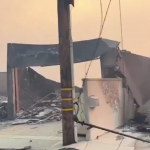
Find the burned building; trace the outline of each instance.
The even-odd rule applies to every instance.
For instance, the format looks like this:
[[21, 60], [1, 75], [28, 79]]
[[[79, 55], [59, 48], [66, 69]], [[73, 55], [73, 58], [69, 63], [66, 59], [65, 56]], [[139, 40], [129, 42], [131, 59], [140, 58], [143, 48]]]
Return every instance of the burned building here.
[[[50, 66], [59, 65], [59, 49], [58, 44], [46, 45], [21, 44], [9, 43], [7, 49], [8, 47], [7, 56], [7, 79], [8, 105], [8, 111], [9, 117], [7, 118], [14, 118], [16, 111], [16, 105], [18, 105], [18, 102], [20, 98], [18, 98], [19, 96], [15, 94], [14, 90], [16, 82], [16, 78], [14, 81], [14, 77], [16, 77], [15, 72], [16, 68], [24, 68], [32, 66]], [[83, 41], [74, 42], [73, 44], [74, 48], [73, 50], [74, 56], [74, 63], [77, 63], [87, 61], [94, 59], [98, 59], [102, 54], [109, 51], [114, 50], [118, 48], [119, 42], [105, 39], [100, 38], [102, 39], [95, 39]], [[47, 92], [47, 90], [42, 91], [44, 92], [39, 92], [37, 97], [41, 96], [42, 94]], [[27, 84], [32, 82], [33, 83], [37, 79], [34, 79], [34, 81], [27, 82]], [[40, 89], [40, 85], [36, 85], [39, 89]], [[27, 75], [27, 72], [24, 69], [23, 73], [25, 71]], [[22, 93], [23, 96], [26, 93]], [[97, 48], [95, 52], [95, 47]], [[44, 86], [48, 86], [47, 84]], [[46, 88], [41, 87], [44, 89]], [[33, 96], [32, 99], [34, 99]], [[17, 87], [16, 90], [18, 89]]]

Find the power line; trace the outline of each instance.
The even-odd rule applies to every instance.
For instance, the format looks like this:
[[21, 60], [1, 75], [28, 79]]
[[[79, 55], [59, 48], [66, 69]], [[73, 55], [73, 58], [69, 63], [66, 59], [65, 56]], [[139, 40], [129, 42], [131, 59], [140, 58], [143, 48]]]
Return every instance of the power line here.
[[[102, 0], [99, 0], [100, 8], [101, 18], [100, 27], [100, 31], [101, 31], [103, 24], [103, 7]], [[85, 68], [85, 75], [86, 73], [86, 69], [87, 63], [86, 61]], [[100, 34], [99, 37], [100, 39]]]
[[[110, 0], [108, 5], [107, 9], [104, 20], [100, 29], [99, 37], [98, 38], [95, 49], [93, 53], [93, 57], [92, 60], [91, 60], [86, 73], [85, 75], [85, 79], [87, 77], [89, 70], [91, 66], [92, 62], [94, 59], [94, 57], [100, 42], [101, 36], [104, 26], [104, 24], [105, 24], [108, 13], [110, 6], [110, 5], [112, 1], [113, 0]], [[82, 88], [84, 86], [83, 84]]]
[[121, 4], [121, 0], [119, 0], [119, 7], [120, 21], [120, 25], [121, 35], [121, 39], [122, 51], [123, 49], [123, 33], [122, 20], [122, 15]]
[[[104, 27], [108, 14], [111, 2], [113, 1], [111, 0], [109, 0], [108, 6], [106, 12], [104, 19], [102, 22], [102, 25], [100, 26], [100, 30], [98, 39], [95, 47], [93, 53], [92, 60], [91, 60], [86, 73], [85, 74], [85, 80], [87, 76], [90, 68], [93, 60], [94, 60], [94, 57], [99, 45], [102, 33]], [[80, 101], [80, 97], [82, 92], [82, 90], [81, 90], [77, 99], [78, 99], [78, 102], [81, 103]], [[100, 8], [102, 9], [102, 4], [101, 0], [100, 1], [100, 5], [101, 7]], [[82, 89], [84, 86], [84, 81], [83, 79]], [[103, 10], [100, 11], [103, 12]], [[103, 14], [104, 13], [100, 14], [103, 15]]]

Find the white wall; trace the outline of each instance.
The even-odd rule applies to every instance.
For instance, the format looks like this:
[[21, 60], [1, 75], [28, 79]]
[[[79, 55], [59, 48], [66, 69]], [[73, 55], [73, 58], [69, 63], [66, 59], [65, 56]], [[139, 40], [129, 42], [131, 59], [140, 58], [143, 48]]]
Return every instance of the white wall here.
[[[87, 79], [85, 80], [84, 93], [84, 101], [86, 121], [87, 122], [91, 124], [113, 130], [118, 127], [122, 125], [126, 122], [127, 119], [131, 119], [130, 117], [132, 116], [133, 112], [133, 105], [133, 101], [129, 101], [128, 97], [123, 94], [127, 94], [128, 93], [124, 93], [124, 90], [122, 86], [122, 79]], [[105, 133], [106, 132], [98, 129], [93, 128], [89, 130], [87, 130], [86, 137], [87, 140], [95, 139], [96, 137], [101, 135]], [[92, 95], [98, 99], [99, 105], [94, 108], [90, 108], [90, 106], [89, 97]], [[129, 113], [128, 109], [129, 107], [130, 111]]]

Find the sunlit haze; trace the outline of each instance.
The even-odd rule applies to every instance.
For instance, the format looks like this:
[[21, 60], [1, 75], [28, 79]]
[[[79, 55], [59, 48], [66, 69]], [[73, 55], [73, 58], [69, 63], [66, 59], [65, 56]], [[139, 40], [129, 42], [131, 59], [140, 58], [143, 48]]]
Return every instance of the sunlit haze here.
[[[43, 44], [47, 44], [58, 43], [57, 13], [57, 0], [0, 0], [0, 52], [0, 71], [6, 71], [6, 49], [7, 43], [22, 43]], [[150, 0], [121, 0], [122, 6], [123, 33], [124, 48], [132, 52], [150, 57], [150, 52], [149, 48], [150, 42], [150, 19], [149, 15], [150, 9]], [[73, 40], [76, 41], [97, 38], [99, 34], [101, 17], [99, 0], [75, 0], [75, 7], [71, 9], [72, 21], [72, 30]], [[113, 0], [110, 9], [103, 32], [102, 37], [114, 40], [121, 41], [120, 35], [119, 12], [119, 7], [118, 0]], [[60, 75], [58, 66], [54, 67], [36, 68], [37, 71], [48, 78], [53, 80], [60, 81]], [[83, 78], [85, 74], [85, 63], [75, 64], [75, 85], [81, 85], [81, 78]], [[100, 66], [99, 61], [94, 61], [90, 69], [88, 77], [100, 78]], [[103, 4], [104, 15], [108, 4], [108, 0], [102, 0]]]

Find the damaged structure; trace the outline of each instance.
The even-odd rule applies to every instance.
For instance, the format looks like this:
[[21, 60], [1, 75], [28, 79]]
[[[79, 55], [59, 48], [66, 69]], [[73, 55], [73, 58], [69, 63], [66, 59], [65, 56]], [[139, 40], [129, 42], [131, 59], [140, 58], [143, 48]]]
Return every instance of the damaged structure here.
[[[20, 107], [24, 107], [26, 109], [40, 99], [51, 92], [55, 92], [60, 89], [60, 84], [56, 82], [46, 79], [40, 75], [30, 68], [30, 66], [50, 66], [59, 65], [59, 50], [57, 44], [53, 45], [42, 45], [20, 44], [14, 44], [10, 43], [8, 46], [7, 80], [8, 94], [8, 114], [12, 115], [7, 118], [15, 118], [15, 114], [20, 111]], [[140, 56], [124, 50], [122, 51], [119, 50], [119, 42], [109, 40], [105, 39], [95, 39], [91, 40], [74, 42], [74, 63], [77, 63], [92, 60], [93, 48], [97, 41], [100, 40], [98, 49], [96, 52], [94, 59], [100, 59], [101, 65], [102, 80], [109, 79], [115, 80], [114, 79], [122, 78], [118, 81], [123, 85], [121, 89], [124, 94], [124, 100], [127, 99], [130, 103], [134, 104], [131, 109], [137, 112], [136, 108], [141, 107], [150, 99], [150, 95], [147, 91], [150, 85], [149, 81], [147, 81], [148, 77], [150, 73], [148, 68], [150, 61], [150, 59], [146, 57]], [[130, 117], [125, 116], [125, 111], [124, 114], [124, 118], [129, 118], [122, 122], [125, 122], [134, 116], [132, 111]], [[77, 86], [76, 93], [78, 93], [80, 89]], [[139, 65], [143, 71], [139, 70]], [[126, 105], [130, 105], [127, 102]], [[48, 100], [51, 99], [47, 97]], [[131, 110], [129, 108], [128, 112]]]
[[150, 65], [150, 58], [134, 54], [128, 51], [122, 50], [124, 51], [116, 51], [114, 50], [110, 52], [106, 52], [106, 53], [102, 55], [100, 60], [101, 62], [102, 78], [115, 78], [117, 77], [124, 78], [127, 85], [127, 88], [130, 90], [138, 105], [141, 106], [145, 103], [150, 99], [150, 94], [148, 90], [150, 87], [150, 81], [148, 80], [150, 73], [149, 67]]
[[[108, 107], [106, 103], [112, 107], [104, 110], [102, 114], [106, 113], [105, 110], [113, 109], [112, 105], [118, 106], [118, 111], [113, 111], [108, 115], [107, 113], [108, 121], [112, 115], [112, 125], [110, 128], [110, 124], [102, 122], [99, 119], [99, 126], [103, 127], [107, 127], [110, 129], [114, 129], [128, 123], [134, 128], [134, 132], [140, 132], [144, 131], [149, 132], [150, 127], [149, 122], [150, 124], [150, 96], [149, 91], [150, 83], [149, 78], [150, 72], [149, 68], [150, 64], [150, 58], [138, 55], [125, 50], [120, 51], [116, 50], [112, 50], [112, 51], [102, 54], [100, 59], [101, 65], [102, 79], [100, 80], [91, 79], [87, 79], [87, 84], [84, 88], [88, 91], [86, 95], [88, 96], [92, 95], [98, 96], [98, 100], [101, 105], [95, 106], [95, 109], [90, 110], [85, 104], [85, 110], [87, 107], [90, 111], [88, 118], [90, 124], [92, 119], [89, 118], [93, 118], [91, 114], [99, 110], [100, 111], [99, 107], [103, 110], [102, 108]], [[85, 136], [90, 135], [88, 138], [92, 139], [102, 134], [101, 131], [96, 131], [93, 129], [87, 132]], [[121, 86], [118, 88], [118, 92], [114, 89], [119, 85], [113, 86], [112, 85], [113, 82], [120, 82]], [[92, 92], [91, 85], [99, 86]], [[102, 82], [104, 84], [98, 84], [98, 82]], [[83, 103], [87, 103], [85, 98]], [[117, 92], [119, 96], [116, 96]], [[116, 98], [119, 101], [115, 101]], [[98, 119], [94, 121], [98, 122]], [[95, 137], [92, 137], [93, 133]], [[99, 92], [96, 93], [97, 89]], [[103, 87], [99, 85], [104, 85]], [[100, 123], [105, 123], [101, 125]], [[104, 101], [104, 104], [101, 102]], [[87, 97], [87, 99], [91, 99], [89, 98]], [[117, 118], [114, 116], [118, 116]], [[110, 101], [107, 100], [110, 99]]]
[[[91, 121], [92, 114], [99, 113], [96, 111], [100, 111], [104, 110], [100, 107], [107, 108], [103, 112], [98, 112], [101, 114], [110, 109], [109, 120], [112, 120], [111, 123], [107, 123], [101, 124], [101, 122], [97, 123], [101, 126], [111, 125], [107, 128], [114, 129], [126, 123], [131, 119], [133, 119], [135, 114], [137, 114], [138, 110], [142, 111], [142, 107], [150, 98], [149, 92], [146, 92], [150, 85], [149, 81], [146, 80], [150, 73], [148, 69], [150, 59], [145, 57], [133, 54], [127, 51], [120, 51], [118, 45], [119, 47], [119, 42], [103, 39], [99, 39], [100, 41], [98, 49], [95, 55], [94, 59], [100, 59], [101, 67], [102, 79], [86, 79], [85, 82], [86, 83], [83, 89], [83, 95], [81, 96], [81, 100], [84, 104], [84, 111], [82, 111], [84, 119], [89, 123], [93, 124], [94, 122], [96, 125], [98, 120], [95, 120], [96, 122]], [[57, 93], [60, 89], [60, 83], [49, 80], [38, 74], [34, 70], [29, 67], [32, 66], [50, 66], [59, 65], [59, 54], [58, 45], [40, 45], [18, 44], [8, 44], [8, 64], [7, 69], [8, 105], [8, 118], [12, 119], [15, 118], [17, 112], [19, 112], [21, 107], [23, 106], [25, 110], [49, 93]], [[74, 42], [74, 63], [77, 63], [92, 60], [93, 48], [96, 43], [98, 39], [93, 39], [95, 40], [91, 40], [76, 42]], [[99, 134], [103, 134], [96, 131], [92, 131], [93, 129], [88, 132], [85, 128], [78, 126], [78, 134], [86, 134], [87, 139], [91, 139], [95, 138], [94, 133]], [[76, 87], [76, 94], [80, 92], [80, 88]], [[50, 100], [52, 95], [50, 95], [44, 99], [46, 100]], [[95, 86], [97, 90], [93, 91], [90, 87]], [[61, 108], [61, 102], [59, 97], [59, 106], [57, 107]], [[38, 116], [39, 111], [38, 109], [35, 116]], [[140, 71], [138, 66], [141, 66], [142, 72]], [[96, 98], [91, 97], [91, 95], [96, 96]], [[81, 119], [81, 115], [77, 116]], [[32, 114], [26, 114], [27, 116]]]
[[[93, 124], [101, 127], [113, 130], [127, 123], [131, 120], [133, 124], [136, 124], [136, 128], [140, 131], [145, 130], [149, 130], [150, 126], [148, 125], [150, 121], [150, 112], [149, 108], [150, 104], [150, 96], [149, 92], [150, 84], [149, 78], [150, 74], [149, 65], [150, 67], [150, 58], [134, 54], [128, 51], [116, 49], [102, 54], [100, 58], [102, 79], [83, 79], [85, 83], [83, 88], [84, 94], [82, 102], [84, 105], [84, 117], [81, 118], [81, 120], [89, 124]], [[87, 140], [92, 140], [99, 136], [104, 135], [105, 131], [92, 128], [88, 131], [86, 126], [79, 126], [79, 134], [85, 135]], [[100, 117], [95, 117], [98, 113]]]
[[[145, 128], [149, 130], [150, 126], [148, 125], [150, 116], [149, 113], [149, 100], [150, 98], [148, 90], [150, 85], [149, 81], [147, 80], [150, 73], [148, 68], [150, 63], [149, 58], [133, 54], [131, 52], [119, 50], [119, 42], [103, 39], [101, 39], [96, 53], [94, 59], [99, 59], [101, 64], [101, 71], [102, 79], [93, 79], [89, 78], [83, 79], [84, 83], [83, 92], [80, 97], [79, 108], [80, 108], [77, 116], [81, 123], [83, 120], [85, 123], [113, 130], [129, 122], [133, 125], [136, 123], [136, 129], [141, 130]], [[48, 66], [59, 65], [59, 54], [58, 45], [42, 45], [20, 44], [8, 44], [8, 57], [7, 72], [8, 104], [8, 118], [13, 119], [17, 117], [16, 121], [11, 122], [11, 125], [26, 124], [35, 124], [39, 127], [40, 124], [45, 122], [61, 121], [61, 105], [60, 83], [47, 79], [42, 76], [29, 67], [32, 66]], [[93, 46], [97, 43], [97, 39], [91, 40], [78, 42], [74, 42], [74, 63], [87, 61], [93, 59]], [[77, 125], [78, 129], [78, 135], [85, 135], [87, 141], [98, 139], [99, 137], [104, 135], [107, 131], [94, 128], [87, 128], [87, 126], [83, 126], [78, 123]], [[76, 94], [78, 95], [81, 89], [76, 86]], [[56, 123], [61, 127], [61, 122]], [[123, 132], [128, 129], [120, 130]], [[140, 71], [138, 70], [140, 65]], [[50, 125], [48, 124], [48, 130]], [[55, 126], [55, 124], [50, 124]], [[24, 110], [26, 111], [19, 111]]]
[[106, 52], [106, 53], [102, 55], [100, 60], [101, 62], [102, 78], [122, 78], [123, 82], [123, 86], [126, 90], [128, 93], [129, 101], [130, 99], [134, 100], [134, 104], [136, 105], [136, 110], [134, 120], [135, 121], [139, 123], [150, 122], [149, 116], [150, 92], [149, 94], [150, 82], [149, 80], [150, 72], [149, 68], [150, 64], [150, 58], [131, 53], [131, 52], [125, 50], [119, 51], [113, 50], [110, 52]]
[[[44, 98], [42, 102], [37, 104], [38, 107], [49, 103], [49, 104], [52, 103], [52, 106], [56, 106], [60, 108], [61, 106], [61, 100], [57, 101], [56, 101], [52, 99], [56, 99], [56, 95], [54, 94], [61, 94], [57, 92], [60, 91], [60, 83], [46, 78], [39, 74], [31, 68], [29, 67], [27, 68], [18, 68], [17, 70], [17, 74], [18, 78], [16, 79], [17, 81], [17, 86], [15, 86], [15, 92], [16, 98], [18, 95], [19, 102], [17, 103], [19, 108], [19, 110], [18, 112], [22, 110], [22, 111], [26, 110], [32, 106], [33, 104], [37, 103], [40, 99]], [[1, 107], [0, 111], [1, 112], [5, 111], [3, 109], [7, 107], [7, 74], [8, 73], [4, 72], [0, 74], [1, 85], [0, 88], [0, 104], [5, 107]], [[0, 113], [0, 119], [3, 119], [7, 117], [7, 115], [6, 114], [2, 114]], [[76, 92], [79, 92], [79, 87], [75, 87]], [[50, 100], [53, 100], [53, 102], [50, 102]], [[16, 90], [16, 88], [17, 88], [19, 89]], [[16, 94], [17, 93], [18, 91], [18, 94]]]
[[[25, 91], [19, 91], [20, 88], [18, 82], [23, 84], [27, 84], [31, 83], [31, 78], [35, 77], [31, 75], [33, 71], [29, 68], [30, 73], [31, 77], [25, 79], [29, 82], [22, 81], [21, 77], [20, 77], [19, 73], [21, 74], [23, 73], [27, 75], [25, 76], [28, 76], [26, 70], [21, 68], [24, 68], [32, 66], [50, 66], [59, 65], [59, 53], [58, 44], [50, 45], [43, 45], [21, 44], [17, 44], [9, 43], [7, 49], [8, 47], [7, 54], [7, 82], [8, 104], [8, 118], [10, 119], [14, 119], [16, 115], [17, 111], [18, 113], [20, 109], [20, 103], [23, 99], [22, 98], [28, 99], [29, 102], [30, 100], [30, 105], [34, 101], [33, 97], [37, 97], [35, 99], [38, 99], [48, 92], [43, 90], [47, 88], [46, 87], [42, 89], [40, 87], [41, 92], [35, 91], [34, 95], [30, 95], [25, 94]], [[74, 63], [84, 62], [85, 61], [92, 60], [93, 58], [92, 53], [93, 55], [93, 47], [95, 47], [97, 42], [99, 42], [98, 50], [97, 51], [95, 55], [95, 59], [98, 59], [101, 55], [102, 54], [109, 51], [118, 49], [119, 42], [105, 39], [95, 39], [91, 40], [75, 42], [74, 43]], [[43, 83], [36, 83], [40, 85], [34, 85], [34, 81], [32, 81], [32, 85], [30, 88], [28, 85], [28, 90], [30, 93], [30, 90], [34, 88], [33, 85], [37, 88]], [[23, 97], [19, 96], [18, 92], [19, 94], [20, 92]], [[42, 85], [44, 86], [48, 86], [49, 85], [45, 82], [46, 85]]]

